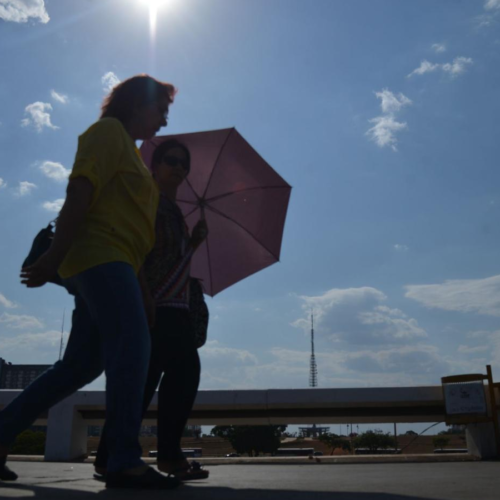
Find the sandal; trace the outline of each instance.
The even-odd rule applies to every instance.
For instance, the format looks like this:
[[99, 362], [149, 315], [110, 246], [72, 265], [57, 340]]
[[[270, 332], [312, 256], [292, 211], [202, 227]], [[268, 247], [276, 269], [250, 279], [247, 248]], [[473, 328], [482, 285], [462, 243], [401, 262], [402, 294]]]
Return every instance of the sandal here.
[[106, 488], [146, 489], [163, 490], [172, 489], [177, 487], [181, 484], [180, 480], [174, 477], [165, 476], [149, 466], [144, 474], [138, 475], [127, 474], [122, 472], [108, 473], [106, 474], [105, 479]]
[[167, 467], [161, 466], [161, 462], [158, 462], [158, 469], [164, 472], [167, 472], [178, 479], [183, 482], [195, 480], [206, 479], [209, 477], [209, 471], [204, 469], [200, 463], [196, 461], [188, 462], [186, 461], [184, 466], [178, 468], [173, 470], [167, 470], [166, 471]]
[[94, 461], [94, 472], [95, 472], [93, 476], [95, 480], [105, 481], [106, 474], [107, 470], [105, 464], [104, 466], [97, 464]]
[[15, 481], [18, 477], [18, 475], [9, 468], [6, 464], [6, 457], [0, 459], [0, 480], [5, 481]]

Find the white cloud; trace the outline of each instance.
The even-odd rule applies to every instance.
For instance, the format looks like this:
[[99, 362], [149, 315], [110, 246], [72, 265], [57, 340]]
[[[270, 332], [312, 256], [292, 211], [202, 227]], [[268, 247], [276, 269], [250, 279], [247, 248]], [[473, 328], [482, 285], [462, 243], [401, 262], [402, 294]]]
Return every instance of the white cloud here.
[[243, 364], [257, 364], [258, 362], [257, 357], [248, 351], [244, 350], [221, 346], [217, 340], [211, 340], [206, 343], [201, 352], [204, 358], [208, 358], [217, 359], [226, 364], [236, 362], [240, 365]]
[[0, 324], [3, 324], [7, 327], [13, 329], [17, 329], [40, 328], [44, 325], [36, 318], [32, 316], [24, 315], [12, 315], [8, 313], [3, 313], [0, 317]]
[[[439, 383], [440, 377], [453, 371], [449, 361], [440, 355], [436, 346], [418, 344], [416, 345], [405, 345], [383, 349], [325, 350], [316, 353], [319, 387], [374, 387], [434, 384]], [[305, 388], [308, 384], [310, 352], [306, 350], [300, 351], [282, 347], [275, 347], [266, 353], [268, 362], [230, 369], [223, 365], [206, 367], [204, 362], [202, 384], [204, 388]]]
[[471, 312], [493, 316], [500, 317], [500, 274], [489, 278], [473, 280], [448, 280], [441, 284], [419, 285], [409, 285], [405, 286], [406, 292], [405, 296], [418, 302], [427, 307], [450, 311]]
[[[422, 337], [404, 338], [399, 342], [386, 345], [373, 341], [366, 345], [343, 343], [329, 344], [325, 336], [324, 321], [329, 318], [322, 317], [322, 324], [317, 330], [316, 360], [318, 367], [318, 387], [389, 387], [439, 384], [441, 376], [453, 374], [480, 371], [489, 360], [482, 359], [480, 349], [470, 353], [462, 347], [458, 353], [442, 354], [437, 346], [422, 343]], [[218, 341], [210, 340], [200, 352], [203, 366], [202, 389], [213, 389], [304, 388], [308, 386], [310, 353], [307, 347], [302, 350], [279, 346], [257, 353], [225, 346]], [[335, 315], [345, 306], [350, 307], [364, 294], [351, 289], [348, 300], [338, 293], [331, 299], [338, 305]], [[489, 343], [493, 346], [491, 360], [500, 359], [500, 334], [495, 341], [492, 332], [488, 332], [488, 339], [480, 343]], [[400, 319], [404, 314], [400, 310], [376, 305], [377, 312], [386, 318]], [[375, 304], [385, 296], [376, 290], [367, 288], [364, 292], [365, 305]], [[308, 318], [302, 320], [307, 334], [310, 327]], [[308, 339], [303, 344], [308, 346]], [[316, 318], [320, 311], [316, 310]], [[354, 325], [357, 330], [360, 325]], [[208, 347], [211, 352], [204, 350]]]
[[483, 338], [488, 336], [491, 335], [491, 331], [483, 330], [478, 330], [476, 331], [470, 332], [467, 334], [467, 338]]
[[302, 296], [303, 308], [307, 313], [307, 317], [296, 320], [292, 325], [303, 329], [307, 333], [310, 327], [309, 317], [310, 311], [314, 311], [316, 330], [333, 341], [351, 345], [391, 344], [414, 338], [422, 338], [427, 336], [426, 332], [420, 327], [415, 319], [409, 317], [398, 309], [394, 309], [384, 305], [388, 298], [380, 291], [371, 287], [360, 287], [362, 288], [332, 289], [319, 296]]
[[490, 347], [491, 360], [491, 364], [495, 365], [500, 367], [500, 331], [499, 330], [492, 332], [488, 338], [491, 348]]
[[374, 92], [377, 98], [381, 99], [381, 108], [383, 113], [389, 114], [393, 114], [400, 111], [402, 107], [412, 104], [412, 101], [403, 94], [401, 92], [397, 95], [387, 89], [383, 89], [383, 90], [379, 92]]
[[408, 76], [408, 78], [414, 75], [421, 75], [427, 73], [432, 72], [441, 67], [441, 65], [439, 64], [433, 64], [426, 60], [425, 60], [421, 62], [420, 66], [411, 72]]
[[394, 247], [395, 250], [399, 252], [405, 252], [409, 250], [409, 247], [407, 245], [399, 244], [395, 244]]
[[0, 189], [2, 189], [6, 187], [7, 185], [7, 184], [1, 177], [0, 180]]
[[487, 10], [500, 10], [500, 0], [486, 0], [484, 7]]
[[65, 168], [61, 163], [49, 161], [45, 161], [41, 163], [39, 168], [46, 176], [58, 182], [62, 182], [66, 181], [70, 173], [70, 170]]
[[456, 57], [452, 63], [447, 63], [442, 66], [443, 71], [449, 73], [453, 76], [457, 76], [465, 72], [467, 65], [473, 64], [473, 60], [471, 58], [461, 57]]
[[67, 95], [63, 94], [61, 94], [52, 89], [51, 92], [51, 97], [56, 101], [62, 104], [67, 104], [69, 101], [69, 99]]
[[395, 115], [404, 107], [412, 104], [411, 100], [401, 93], [395, 94], [386, 88], [379, 92], [375, 92], [376, 97], [381, 100], [382, 115], [369, 120], [369, 123], [375, 124], [365, 134], [381, 148], [388, 146], [394, 151], [397, 151], [397, 144], [396, 133], [407, 128], [407, 123], [397, 121]]
[[365, 133], [380, 147], [390, 146], [393, 151], [397, 151], [397, 145], [396, 132], [403, 130], [407, 128], [407, 122], [398, 122], [391, 114], [386, 116], [379, 116], [368, 121], [375, 124]]
[[492, 14], [482, 14], [476, 17], [474, 20], [476, 24], [479, 29], [483, 28], [487, 28], [497, 23], [497, 22], [496, 18], [499, 11], [496, 11]]
[[42, 206], [44, 209], [50, 212], [60, 212], [61, 209], [64, 203], [65, 199], [57, 199], [51, 202], [49, 201], [43, 203]]
[[471, 367], [467, 370], [462, 370], [462, 373], [484, 372], [484, 366], [487, 364], [493, 365], [494, 369], [496, 368], [500, 369], [500, 330], [492, 331], [482, 330], [468, 333], [467, 337], [474, 339], [474, 346], [460, 344], [456, 351], [464, 356], [461, 357], [467, 356], [466, 361], [470, 363]]
[[416, 320], [408, 317], [398, 309], [390, 309], [384, 306], [380, 306], [371, 311], [359, 313], [358, 318], [362, 324], [374, 327], [372, 336], [393, 339], [397, 339], [419, 337], [426, 337], [427, 335], [424, 330], [420, 328]]
[[28, 351], [37, 351], [39, 354], [39, 350], [47, 347], [51, 348], [55, 347], [59, 344], [61, 335], [59, 331], [52, 330], [41, 333], [24, 333], [11, 337], [0, 337], [0, 348], [2, 351], [12, 351], [22, 349], [23, 355]]
[[111, 91], [116, 85], [120, 83], [120, 79], [118, 78], [116, 74], [110, 71], [105, 74], [101, 79], [101, 84], [102, 82], [104, 92], [107, 93], [111, 92]]
[[445, 44], [440, 43], [436, 43], [431, 46], [431, 48], [437, 53], [442, 53], [446, 51], [446, 47]]
[[199, 351], [203, 368], [202, 387], [206, 389], [248, 389], [260, 386], [253, 375], [253, 369], [259, 366], [257, 356], [246, 349], [240, 349], [227, 346], [216, 340], [208, 340], [204, 347]]
[[24, 196], [29, 195], [32, 191], [32, 190], [37, 188], [38, 187], [34, 184], [30, 182], [26, 181], [21, 181], [19, 184], [18, 188], [14, 191], [15, 196], [21, 197]]
[[419, 67], [414, 70], [406, 76], [409, 78], [415, 75], [421, 75], [439, 70], [449, 74], [453, 77], [455, 77], [465, 72], [467, 65], [473, 64], [473, 60], [471, 58], [461, 57], [457, 57], [450, 63], [439, 64], [437, 63], [432, 63], [426, 60], [422, 61]]
[[14, 308], [18, 307], [17, 304], [16, 304], [8, 299], [4, 295], [0, 293], [0, 303], [3, 307], [8, 308]]
[[50, 19], [50, 18], [45, 8], [44, 0], [0, 0], [0, 19], [7, 21], [22, 23], [26, 22], [31, 18], [36, 20], [37, 19], [43, 23], [47, 23]]
[[457, 349], [458, 352], [468, 354], [472, 353], [485, 352], [490, 350], [490, 347], [485, 345], [477, 346], [472, 347], [464, 345], [460, 345]]
[[23, 127], [32, 126], [40, 133], [44, 127], [49, 128], [54, 130], [59, 128], [51, 123], [51, 117], [49, 112], [53, 109], [50, 103], [36, 102], [28, 105], [25, 109], [25, 114], [29, 116], [20, 122]]
[[381, 372], [386, 373], [390, 372], [411, 374], [414, 373], [438, 373], [442, 370], [443, 364], [443, 360], [435, 346], [418, 344], [414, 346], [405, 346], [383, 350], [369, 350], [353, 352], [349, 353], [349, 360], [346, 364], [354, 371], [373, 373]]

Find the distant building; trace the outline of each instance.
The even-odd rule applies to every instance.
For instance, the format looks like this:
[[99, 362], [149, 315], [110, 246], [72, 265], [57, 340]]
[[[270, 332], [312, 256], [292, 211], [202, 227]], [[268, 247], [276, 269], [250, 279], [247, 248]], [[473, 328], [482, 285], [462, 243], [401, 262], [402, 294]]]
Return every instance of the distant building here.
[[320, 436], [324, 434], [328, 434], [330, 431], [330, 427], [323, 427], [314, 425], [310, 427], [299, 427], [299, 432], [300, 436], [306, 438], [315, 438]]
[[89, 425], [87, 428], [87, 436], [90, 437], [100, 437], [102, 432], [102, 426], [96, 425]]
[[466, 429], [467, 426], [464, 424], [452, 424], [448, 429], [450, 433], [456, 434], [460, 434], [465, 433]]
[[[50, 365], [15, 365], [0, 358], [0, 389], [24, 389], [40, 375], [52, 366]], [[46, 432], [46, 426], [32, 426], [29, 428], [33, 431], [37, 431]]]
[[4, 359], [0, 358], [0, 389], [24, 389], [40, 375], [48, 369], [52, 365], [16, 365], [6, 362]]
[[[193, 437], [199, 439], [201, 436], [202, 431], [201, 426], [197, 425], [187, 425], [184, 430], [183, 437]], [[141, 426], [140, 436], [158, 437], [158, 427], [155, 425], [151, 426]]]
[[138, 434], [142, 437], [157, 437], [158, 433], [157, 428], [157, 426], [142, 425], [140, 430], [140, 434]]
[[197, 439], [199, 439], [201, 438], [202, 430], [201, 426], [197, 425], [187, 425], [188, 432], [192, 435], [191, 436]]
[[[139, 435], [142, 437], [158, 437], [158, 426], [141, 426]], [[191, 425], [187, 425], [184, 431], [184, 437], [194, 437], [199, 439], [201, 436], [201, 426]], [[88, 430], [87, 435], [90, 437], [100, 437], [102, 433], [102, 426], [96, 425], [88, 426]]]

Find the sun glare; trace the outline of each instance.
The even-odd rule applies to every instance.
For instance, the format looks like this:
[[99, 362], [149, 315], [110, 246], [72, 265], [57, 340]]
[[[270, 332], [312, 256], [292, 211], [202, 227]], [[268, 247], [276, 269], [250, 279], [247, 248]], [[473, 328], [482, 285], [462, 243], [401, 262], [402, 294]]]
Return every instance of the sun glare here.
[[164, 10], [166, 7], [171, 8], [176, 2], [176, 0], [132, 0], [141, 5], [149, 9], [149, 26], [150, 50], [149, 58], [150, 60], [150, 66], [149, 70], [153, 72], [155, 71], [156, 61], [156, 54], [155, 56], [156, 48], [157, 24], [159, 11]]
[[144, 4], [150, 8], [151, 9], [158, 9], [170, 1], [168, 0], [140, 0], [140, 2]]
[[154, 41], [156, 34], [157, 17], [158, 11], [161, 7], [163, 7], [168, 3], [173, 0], [138, 0], [143, 4], [149, 8], [150, 33], [151, 40]]
[[153, 41], [156, 35], [156, 30], [158, 10], [163, 7], [164, 7], [168, 4], [172, 4], [174, 0], [138, 0], [143, 4], [149, 8], [150, 28], [150, 34]]

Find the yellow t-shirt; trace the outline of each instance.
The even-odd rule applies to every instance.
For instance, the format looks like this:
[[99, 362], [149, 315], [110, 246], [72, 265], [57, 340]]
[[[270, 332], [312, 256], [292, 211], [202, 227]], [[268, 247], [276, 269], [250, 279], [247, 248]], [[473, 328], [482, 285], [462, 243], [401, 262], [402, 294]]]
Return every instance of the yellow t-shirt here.
[[67, 278], [97, 265], [112, 262], [125, 262], [131, 264], [137, 273], [155, 242], [155, 220], [159, 197], [158, 189], [150, 173], [145, 165], [135, 144], [119, 120], [112, 118], [102, 118], [79, 137], [77, 153], [70, 179], [84, 177], [90, 180], [94, 187], [93, 197], [88, 213], [74, 240], [68, 253], [59, 269], [60, 277]]

